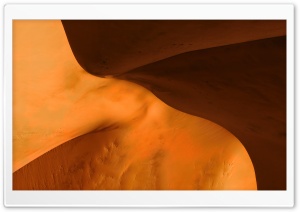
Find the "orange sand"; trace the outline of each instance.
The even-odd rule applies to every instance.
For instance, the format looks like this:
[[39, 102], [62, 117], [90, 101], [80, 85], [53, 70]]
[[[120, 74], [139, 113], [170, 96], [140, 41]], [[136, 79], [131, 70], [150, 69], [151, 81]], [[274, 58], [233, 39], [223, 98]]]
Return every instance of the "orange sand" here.
[[13, 68], [13, 155], [14, 189], [204, 189], [256, 189], [256, 182], [254, 168], [245, 148], [232, 134], [222, 127], [207, 120], [178, 111], [168, 106], [146, 89], [131, 82], [109, 78], [101, 78], [90, 75], [79, 66], [72, 53], [60, 21], [14, 21]]

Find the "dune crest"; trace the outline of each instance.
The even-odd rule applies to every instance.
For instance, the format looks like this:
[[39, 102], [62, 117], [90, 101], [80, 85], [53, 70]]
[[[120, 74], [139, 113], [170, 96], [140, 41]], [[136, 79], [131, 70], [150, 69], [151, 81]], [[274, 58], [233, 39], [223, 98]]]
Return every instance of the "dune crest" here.
[[[115, 64], [111, 63], [112, 59], [103, 60], [91, 55], [91, 62], [83, 61], [76, 52], [76, 42], [69, 36], [70, 28], [59, 21], [14, 21], [14, 38], [13, 139], [14, 189], [45, 190], [99, 189], [118, 190], [129, 189], [146, 190], [161, 189], [172, 190], [217, 189], [257, 189], [255, 168], [259, 170], [259, 180], [266, 179], [262, 169], [270, 162], [270, 158], [260, 166], [251, 148], [258, 144], [264, 146], [260, 141], [266, 138], [270, 139], [268, 129], [262, 133], [254, 117], [276, 119], [269, 127], [275, 126], [276, 131], [280, 132], [284, 117], [282, 103], [285, 84], [282, 80], [284, 39], [284, 31], [281, 26], [284, 22], [273, 22], [268, 26], [272, 28], [235, 41], [229, 31], [222, 41], [204, 46], [193, 38], [177, 38], [193, 41], [191, 46], [172, 46], [172, 50], [162, 50], [153, 58], [139, 49], [139, 45], [157, 51], [142, 43], [155, 36], [164, 37], [164, 33], [156, 34], [155, 30], [138, 42], [135, 47]], [[268, 117], [251, 114], [248, 110], [246, 118], [239, 102], [245, 103], [253, 97], [253, 105], [246, 105], [245, 111], [252, 107], [257, 109], [270, 108]], [[252, 81], [256, 73], [263, 73], [262, 78], [271, 77], [266, 87], [256, 80]], [[220, 21], [210, 33], [221, 30], [230, 23]], [[261, 29], [267, 23], [251, 21], [246, 23]], [[264, 52], [250, 56], [254, 51], [259, 53], [263, 48], [267, 51], [274, 50], [272, 54], [263, 58]], [[84, 45], [89, 49], [102, 49], [96, 45], [92, 45], [93, 37], [90, 43]], [[139, 53], [135, 64], [130, 62], [135, 50]], [[115, 48], [115, 53], [110, 52], [107, 56], [119, 56], [123, 53]], [[103, 70], [104, 78], [91, 75], [100, 75], [93, 70]], [[231, 91], [232, 97], [229, 102], [223, 101]], [[247, 97], [243, 98], [243, 85], [250, 85], [244, 93]], [[243, 25], [239, 35], [245, 34], [247, 28]], [[276, 145], [283, 144], [282, 139], [275, 138]], [[214, 80], [213, 76], [221, 73], [220, 80]], [[276, 59], [275, 70], [269, 61]], [[235, 22], [232, 27], [241, 27], [240, 22]], [[176, 31], [175, 25], [169, 24], [171, 28]], [[270, 93], [264, 88], [276, 90]], [[241, 54], [246, 48], [250, 52]], [[215, 46], [232, 44], [228, 46], [216, 47]], [[246, 62], [247, 68], [241, 69]], [[250, 146], [250, 158], [247, 151]], [[251, 160], [254, 157], [254, 168]], [[192, 24], [186, 27], [192, 29]], [[202, 85], [197, 79], [202, 79]], [[255, 87], [257, 83], [262, 87]], [[284, 168], [279, 166], [280, 172]]]

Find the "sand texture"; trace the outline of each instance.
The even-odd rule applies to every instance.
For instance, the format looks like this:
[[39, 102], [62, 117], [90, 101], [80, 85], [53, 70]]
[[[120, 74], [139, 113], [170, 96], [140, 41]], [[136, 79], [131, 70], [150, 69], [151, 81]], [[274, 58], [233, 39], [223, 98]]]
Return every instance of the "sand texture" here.
[[20, 190], [176, 190], [231, 190], [237, 189], [286, 190], [286, 42], [284, 21], [62, 21], [14, 21], [13, 120], [13, 189]]

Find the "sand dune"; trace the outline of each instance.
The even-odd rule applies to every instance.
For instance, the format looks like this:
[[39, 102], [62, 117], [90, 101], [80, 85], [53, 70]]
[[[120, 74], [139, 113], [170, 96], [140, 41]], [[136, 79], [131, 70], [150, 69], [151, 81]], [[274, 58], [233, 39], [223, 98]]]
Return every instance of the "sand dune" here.
[[256, 183], [254, 169], [246, 150], [234, 136], [223, 128], [209, 121], [174, 110], [156, 99], [137, 119], [134, 113], [133, 119], [123, 124], [117, 125], [109, 129], [83, 135], [64, 144], [46, 153], [14, 173], [14, 189], [61, 190], [78, 189], [97, 190], [115, 190], [132, 189], [136, 190], [187, 189], [256, 189]]
[[155, 62], [172, 56], [191, 51], [204, 49], [255, 40], [286, 35], [286, 23], [282, 20], [204, 20], [200, 21], [166, 20], [138, 20], [130, 21], [122, 20], [118, 21], [100, 20], [85, 20], [81, 21], [63, 20], [62, 22], [71, 47], [78, 62], [86, 71], [92, 74], [102, 76], [124, 73], [135, 68]]
[[[128, 22], [102, 22], [99, 35], [95, 32], [96, 22], [80, 23], [79, 38], [76, 29], [79, 23], [64, 21], [64, 29], [60, 21], [14, 21], [14, 60], [13, 157], [14, 171], [13, 189], [209, 189], [256, 189], [256, 176], [259, 189], [285, 189], [285, 37], [275, 37], [285, 35], [285, 21], [234, 21], [196, 22], [192, 21], [188, 24], [167, 22], [161, 25], [156, 22], [149, 22], [151, 27], [145, 28], [141, 22], [137, 22], [129, 27]], [[115, 75], [102, 78], [93, 75]], [[181, 30], [195, 32], [188, 34]], [[223, 37], [216, 36], [223, 31]], [[109, 29], [106, 35], [103, 29]], [[119, 36], [110, 36], [114, 33]]]
[[118, 76], [119, 78], [128, 80], [139, 84], [147, 88], [164, 102], [181, 111], [211, 120], [225, 128], [235, 135], [245, 146], [254, 164], [259, 188], [264, 190], [271, 189], [286, 189], [286, 74], [285, 70], [286, 64], [286, 37], [280, 37], [266, 39], [187, 53], [163, 60]]

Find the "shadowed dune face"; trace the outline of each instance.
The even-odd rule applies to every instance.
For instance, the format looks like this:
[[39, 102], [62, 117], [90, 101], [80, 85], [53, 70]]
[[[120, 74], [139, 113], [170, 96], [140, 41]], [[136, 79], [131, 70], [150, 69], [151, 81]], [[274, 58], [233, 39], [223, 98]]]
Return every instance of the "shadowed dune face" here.
[[81, 21], [63, 20], [62, 22], [71, 47], [79, 64], [87, 71], [92, 74], [100, 76], [113, 75], [127, 72], [132, 69], [158, 61], [185, 52], [221, 46], [266, 38], [280, 36], [284, 36], [286, 32], [285, 25], [285, 21], [275, 20], [271, 21], [255, 20], [209, 20], [205, 21], [163, 20], [135, 20], [129, 21], [85, 20]]
[[191, 52], [180, 55], [119, 75], [118, 78], [128, 80], [145, 86], [164, 102], [179, 110], [208, 119], [224, 127], [235, 135], [245, 146], [254, 164], [259, 188], [264, 189], [285, 189], [286, 177], [286, 56], [286, 37], [277, 37], [267, 39]]
[[[13, 126], [13, 156], [14, 172], [13, 185], [14, 189], [197, 189], [256, 189], [255, 167], [259, 189], [285, 189], [285, 37], [264, 39], [285, 35], [285, 21], [154, 21], [63, 21], [64, 28], [60, 21], [14, 21]], [[115, 75], [111, 77], [101, 78], [93, 75]], [[240, 42], [244, 43], [220, 47], [216, 47]], [[273, 178], [272, 174], [277, 174], [278, 178]], [[218, 34], [223, 31], [222, 39]], [[258, 39], [264, 40], [245, 42]]]

